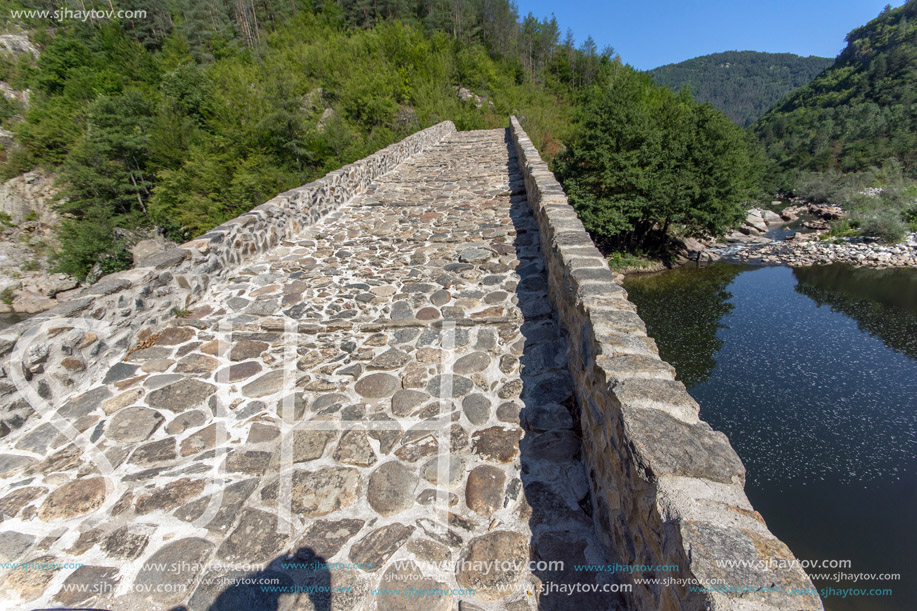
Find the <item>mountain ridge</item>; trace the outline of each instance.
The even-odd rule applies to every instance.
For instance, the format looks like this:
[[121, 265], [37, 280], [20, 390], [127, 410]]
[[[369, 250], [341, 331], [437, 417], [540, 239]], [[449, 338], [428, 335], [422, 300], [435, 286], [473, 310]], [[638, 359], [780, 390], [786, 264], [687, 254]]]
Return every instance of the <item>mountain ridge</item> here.
[[687, 86], [697, 101], [710, 103], [740, 126], [747, 127], [793, 90], [809, 81], [832, 63], [833, 59], [814, 56], [801, 56], [790, 53], [775, 53], [752, 51], [725, 51], [692, 58], [678, 63], [667, 64], [647, 71], [658, 84], [677, 90]]

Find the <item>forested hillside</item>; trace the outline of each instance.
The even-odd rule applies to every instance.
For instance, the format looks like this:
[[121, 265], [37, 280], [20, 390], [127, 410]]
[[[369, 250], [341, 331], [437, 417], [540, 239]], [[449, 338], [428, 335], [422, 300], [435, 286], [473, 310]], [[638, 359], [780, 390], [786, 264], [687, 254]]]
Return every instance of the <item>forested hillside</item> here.
[[859, 232], [893, 242], [902, 239], [908, 229], [917, 230], [917, 64], [917, 0], [912, 0], [893, 10], [889, 6], [875, 19], [847, 34], [847, 45], [831, 67], [776, 105], [751, 127], [765, 147], [770, 164], [768, 174], [769, 190], [794, 193], [815, 201], [826, 201], [842, 205], [851, 213], [850, 218], [836, 224], [835, 232]]
[[[7, 30], [25, 32], [40, 50], [40, 57], [0, 55], [0, 79], [16, 90], [31, 90], [27, 107], [10, 103], [1, 114], [4, 127], [16, 135], [1, 169], [6, 179], [38, 167], [56, 174], [63, 191], [57, 269], [84, 279], [132, 265], [128, 246], [139, 236], [156, 233], [181, 242], [270, 199], [274, 194], [308, 182], [436, 122], [452, 119], [460, 130], [507, 126], [509, 114], [517, 114], [548, 161], [581, 131], [572, 120], [580, 107], [606, 89], [615, 71], [628, 70], [610, 48], [599, 50], [589, 36], [578, 46], [569, 30], [562, 40], [556, 20], [520, 17], [510, 0], [437, 2], [427, 0], [364, 2], [189, 0], [134, 0], [110, 4], [115, 9], [146, 9], [145, 19], [85, 20], [22, 19], [6, 24]], [[657, 143], [664, 132], [664, 123], [653, 123], [641, 135]], [[609, 176], [625, 169], [595, 166], [581, 170]], [[25, 5], [53, 10], [58, 7], [44, 0]], [[696, 179], [696, 173], [682, 172], [682, 181]], [[22, 5], [5, 2], [6, 14]], [[625, 222], [616, 228], [627, 232], [634, 227]], [[710, 153], [721, 143], [710, 141]]]
[[746, 128], [767, 111], [770, 107], [793, 90], [810, 81], [832, 63], [831, 59], [814, 56], [804, 57], [788, 53], [769, 53], [750, 51], [730, 51], [698, 57], [675, 64], [664, 65], [649, 71], [656, 82], [677, 91], [687, 86], [695, 99], [701, 102], [709, 102], [739, 125]]
[[852, 172], [880, 165], [892, 158], [898, 159], [910, 173], [917, 171], [917, 0], [911, 0], [899, 8], [886, 10], [875, 19], [849, 33], [846, 47], [830, 68], [775, 106], [755, 124], [754, 130], [766, 147], [781, 171], [803, 170]]
[[[496, 3], [486, 28], [470, 8], [454, 19], [451, 6], [430, 11], [420, 3], [379, 4], [376, 13], [354, 3], [326, 3], [318, 9], [296, 3], [260, 3], [240, 12], [238, 3], [220, 0], [212, 2], [142, 3], [149, 17], [141, 21], [37, 21], [22, 24], [42, 50], [37, 62], [4, 56], [0, 77], [16, 89], [32, 89], [31, 101], [21, 120], [12, 109], [4, 123], [17, 137], [2, 172], [7, 178], [39, 166], [56, 171], [66, 192], [59, 269], [83, 277], [98, 262], [103, 273], [131, 264], [122, 229], [135, 232], [156, 228], [178, 241], [189, 238], [274, 196], [362, 157], [421, 128], [450, 118], [461, 129], [503, 126], [511, 112], [524, 116], [535, 140], [549, 151], [568, 124], [563, 93], [588, 84], [602, 59], [593, 47], [556, 53], [559, 35], [556, 24], [529, 18], [520, 22], [509, 2]], [[487, 100], [462, 99], [457, 88], [464, 87]]]

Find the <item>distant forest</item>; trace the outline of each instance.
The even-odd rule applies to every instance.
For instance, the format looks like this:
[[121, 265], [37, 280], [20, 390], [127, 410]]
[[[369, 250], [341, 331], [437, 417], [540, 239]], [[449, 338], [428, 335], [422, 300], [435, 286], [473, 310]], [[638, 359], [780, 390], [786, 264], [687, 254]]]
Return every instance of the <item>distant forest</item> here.
[[729, 51], [698, 57], [675, 64], [664, 65], [649, 71], [655, 81], [677, 91], [686, 86], [697, 101], [710, 103], [743, 128], [751, 125], [772, 106], [793, 90], [807, 83], [833, 63], [833, 59], [814, 56], [804, 57], [788, 53], [769, 53], [750, 51]]

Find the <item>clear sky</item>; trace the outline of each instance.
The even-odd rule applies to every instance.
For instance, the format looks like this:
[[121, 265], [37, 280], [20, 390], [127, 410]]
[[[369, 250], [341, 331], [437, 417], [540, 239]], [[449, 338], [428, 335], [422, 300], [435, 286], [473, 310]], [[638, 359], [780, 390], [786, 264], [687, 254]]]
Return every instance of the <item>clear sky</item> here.
[[600, 50], [606, 45], [612, 45], [625, 62], [644, 70], [720, 51], [745, 50], [794, 53], [802, 56], [815, 55], [834, 58], [843, 48], [845, 35], [852, 29], [876, 17], [885, 5], [900, 6], [903, 0], [700, 0], [569, 0], [560, 2], [548, 0], [517, 0], [521, 16], [531, 12], [538, 18], [556, 16], [563, 37], [568, 27], [573, 30], [578, 46], [590, 34]]

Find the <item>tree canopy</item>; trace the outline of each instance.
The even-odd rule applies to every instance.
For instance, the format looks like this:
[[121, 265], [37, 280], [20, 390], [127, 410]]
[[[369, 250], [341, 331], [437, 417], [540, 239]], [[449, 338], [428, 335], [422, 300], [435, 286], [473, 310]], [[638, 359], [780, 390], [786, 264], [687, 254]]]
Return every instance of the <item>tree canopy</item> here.
[[663, 238], [675, 224], [689, 235], [717, 235], [744, 217], [743, 200], [753, 194], [758, 176], [758, 163], [753, 146], [744, 132], [711, 106], [694, 102], [685, 91], [678, 94], [654, 84], [650, 76], [616, 63], [609, 72], [608, 81], [590, 90], [576, 116], [574, 131], [566, 151], [555, 159], [555, 169], [572, 203], [590, 232], [610, 245], [640, 248], [654, 235]]

